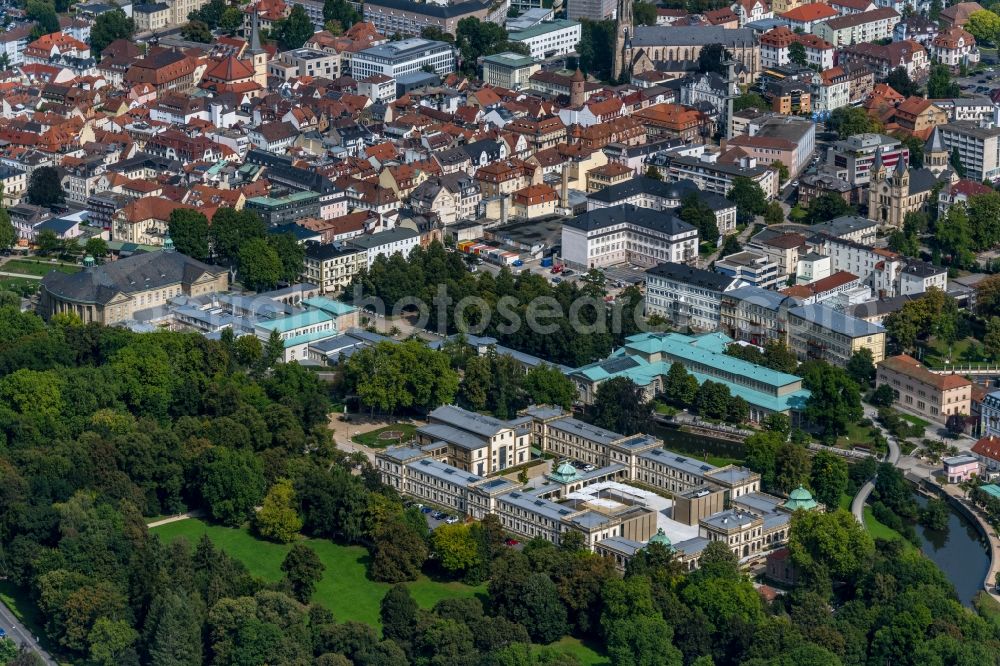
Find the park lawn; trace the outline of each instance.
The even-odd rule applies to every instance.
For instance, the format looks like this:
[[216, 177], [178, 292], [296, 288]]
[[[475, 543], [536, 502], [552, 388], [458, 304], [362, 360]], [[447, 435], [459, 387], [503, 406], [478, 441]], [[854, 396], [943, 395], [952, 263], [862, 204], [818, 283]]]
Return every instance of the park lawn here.
[[872, 426], [863, 426], [855, 422], [848, 423], [847, 433], [839, 437], [836, 442], [836, 448], [851, 449], [860, 444], [866, 445], [871, 447], [872, 441], [870, 432]]
[[550, 648], [567, 653], [575, 657], [582, 666], [609, 666], [610, 662], [606, 655], [596, 649], [596, 647], [575, 637], [567, 636], [547, 646], [534, 645], [532, 650], [536, 653], [546, 648]]
[[843, 492], [840, 496], [838, 504], [838, 508], [842, 509], [846, 511], [850, 512], [853, 499], [853, 496], [849, 495]]
[[[351, 438], [353, 442], [372, 448], [383, 448], [410, 440], [414, 435], [417, 427], [408, 423], [397, 423], [364, 433], [355, 435]], [[402, 437], [398, 440], [392, 439], [391, 440], [379, 439], [381, 432], [397, 431], [402, 433]]]
[[11, 273], [16, 273], [28, 275], [43, 276], [54, 270], [66, 273], [75, 273], [80, 271], [81, 267], [75, 265], [27, 259], [16, 259], [5, 262], [0, 268], [0, 271]]
[[20, 293], [20, 290], [26, 287], [36, 291], [39, 284], [39, 280], [31, 278], [17, 278], [9, 277], [0, 277], [0, 291], [14, 291]]
[[657, 400], [653, 402], [653, 405], [655, 413], [666, 416], [673, 416], [677, 414], [679, 410], [672, 406], [664, 403]]
[[925, 429], [931, 426], [931, 424], [925, 420], [915, 415], [910, 414], [906, 412], [901, 411], [897, 411], [900, 417], [905, 420], [912, 424]]
[[952, 344], [949, 352], [949, 346], [936, 338], [931, 338], [923, 347], [925, 352], [922, 360], [930, 367], [937, 369], [944, 368], [946, 360], [950, 360], [950, 365], [965, 365], [990, 362], [986, 359], [982, 358], [967, 359], [967, 354], [973, 345], [982, 353], [982, 345], [970, 336]]
[[745, 461], [742, 459], [715, 455], [699, 456], [691, 456], [697, 458], [717, 467], [723, 467], [727, 465], [732, 465], [739, 466], [743, 465]]
[[[379, 602], [392, 585], [370, 581], [365, 572], [369, 552], [364, 547], [339, 545], [327, 540], [309, 539], [304, 542], [314, 550], [326, 567], [324, 576], [317, 585], [313, 600], [331, 610], [338, 622], [356, 620], [379, 628]], [[279, 566], [292, 545], [273, 543], [257, 539], [244, 528], [238, 529], [208, 524], [198, 519], [187, 519], [150, 529], [168, 543], [179, 537], [185, 537], [193, 547], [203, 534], [207, 534], [215, 545], [246, 565], [251, 574], [269, 581], [277, 581], [283, 576]], [[485, 594], [485, 585], [475, 587], [455, 582], [436, 582], [422, 575], [418, 580], [407, 584], [416, 602], [423, 608], [430, 608], [440, 600], [448, 598], [464, 598]]]
[[865, 505], [863, 513], [865, 528], [873, 538], [880, 538], [886, 540], [897, 540], [902, 542], [905, 550], [909, 551], [915, 549], [915, 546], [906, 539], [898, 532], [877, 520], [874, 516], [870, 507]]

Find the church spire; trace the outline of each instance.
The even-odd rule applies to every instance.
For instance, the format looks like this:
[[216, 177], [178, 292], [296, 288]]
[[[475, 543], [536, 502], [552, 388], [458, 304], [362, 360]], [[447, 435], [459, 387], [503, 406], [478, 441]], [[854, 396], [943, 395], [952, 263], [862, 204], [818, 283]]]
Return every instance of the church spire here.
[[946, 151], [946, 149], [941, 138], [940, 132], [937, 126], [935, 126], [925, 148], [925, 152], [939, 152]]
[[615, 42], [612, 67], [612, 77], [619, 80], [623, 78], [630, 73], [626, 49], [630, 47], [631, 41], [634, 34], [634, 26], [632, 0], [617, 0], [617, 5], [615, 31]]
[[250, 47], [251, 53], [258, 53], [262, 50], [260, 40], [258, 10], [256, 6], [252, 9], [252, 21]]

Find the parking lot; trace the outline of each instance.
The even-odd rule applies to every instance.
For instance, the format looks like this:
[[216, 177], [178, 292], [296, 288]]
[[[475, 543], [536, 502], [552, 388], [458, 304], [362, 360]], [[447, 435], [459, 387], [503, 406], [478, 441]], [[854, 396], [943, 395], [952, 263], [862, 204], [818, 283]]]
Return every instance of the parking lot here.
[[992, 67], [982, 72], [963, 77], [957, 77], [953, 80], [960, 85], [959, 86], [963, 94], [987, 96], [992, 90], [1000, 86], [1000, 72], [990, 71], [994, 69]]

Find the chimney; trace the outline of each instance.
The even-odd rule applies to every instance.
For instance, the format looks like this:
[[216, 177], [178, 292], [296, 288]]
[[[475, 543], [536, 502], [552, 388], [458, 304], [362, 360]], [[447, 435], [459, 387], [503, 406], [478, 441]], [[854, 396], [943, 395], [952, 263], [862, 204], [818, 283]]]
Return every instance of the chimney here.
[[562, 168], [561, 179], [561, 191], [560, 206], [564, 209], [569, 209], [569, 167], [568, 163], [564, 163]]

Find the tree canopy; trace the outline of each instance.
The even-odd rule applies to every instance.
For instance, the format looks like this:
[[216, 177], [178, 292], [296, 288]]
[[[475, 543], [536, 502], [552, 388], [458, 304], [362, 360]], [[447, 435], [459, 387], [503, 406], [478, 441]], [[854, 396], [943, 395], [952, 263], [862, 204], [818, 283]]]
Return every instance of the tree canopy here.
[[50, 206], [63, 203], [65, 199], [65, 193], [62, 187], [61, 176], [56, 168], [48, 166], [42, 166], [33, 170], [30, 177], [26, 193], [27, 198], [30, 203], [41, 206]]

